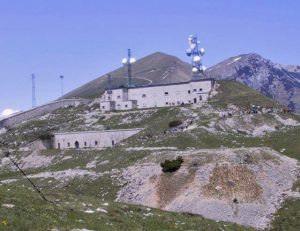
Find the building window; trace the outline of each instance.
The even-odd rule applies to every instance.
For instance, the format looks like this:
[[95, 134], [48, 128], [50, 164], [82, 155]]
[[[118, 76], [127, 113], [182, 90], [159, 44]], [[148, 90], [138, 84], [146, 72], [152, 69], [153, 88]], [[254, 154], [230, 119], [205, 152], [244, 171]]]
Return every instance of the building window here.
[[169, 95], [169, 93], [167, 92], [165, 92], [165, 95]]
[[68, 147], [70, 147], [70, 143], [68, 142], [67, 146], [68, 144]]
[[87, 142], [84, 142], [84, 146], [86, 147], [87, 146]]
[[126, 104], [125, 107], [126, 108], [129, 106]]
[[121, 97], [122, 96], [117, 96], [117, 99], [120, 99]]
[[98, 144], [98, 141], [95, 141], [95, 146], [99, 145]]
[[115, 144], [114, 140], [112, 140], [112, 146], [116, 145]]
[[199, 96], [199, 100], [202, 101], [202, 96]]
[[188, 90], [188, 94], [192, 93], [190, 92], [192, 91]]
[[194, 92], [198, 91], [196, 90], [198, 89], [193, 89]]
[[61, 147], [60, 143], [58, 143], [58, 149], [62, 148]]
[[166, 102], [166, 105], [168, 105], [168, 102]]
[[142, 98], [146, 98], [146, 94], [144, 94], [143, 93]]
[[199, 90], [201, 93], [203, 89], [201, 88]]

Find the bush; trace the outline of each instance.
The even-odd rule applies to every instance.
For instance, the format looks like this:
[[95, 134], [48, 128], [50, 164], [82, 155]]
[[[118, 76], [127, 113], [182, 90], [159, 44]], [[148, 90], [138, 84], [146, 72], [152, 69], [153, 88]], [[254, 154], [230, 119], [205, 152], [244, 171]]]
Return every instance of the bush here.
[[38, 138], [41, 140], [49, 140], [53, 138], [55, 136], [53, 134], [47, 132], [39, 134]]
[[178, 120], [173, 121], [169, 122], [169, 127], [171, 128], [176, 127], [182, 124], [182, 121]]
[[166, 160], [162, 163], [160, 164], [162, 168], [162, 171], [165, 172], [174, 172], [178, 170], [180, 168], [182, 163], [183, 163], [183, 158], [180, 156], [178, 157], [174, 160]]

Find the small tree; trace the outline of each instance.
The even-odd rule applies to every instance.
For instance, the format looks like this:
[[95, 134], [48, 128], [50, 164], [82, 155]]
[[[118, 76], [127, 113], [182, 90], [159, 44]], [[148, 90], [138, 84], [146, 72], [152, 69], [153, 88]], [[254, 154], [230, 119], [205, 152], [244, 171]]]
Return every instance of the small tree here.
[[174, 160], [166, 160], [160, 164], [162, 168], [162, 171], [165, 172], [174, 172], [178, 170], [180, 168], [182, 163], [184, 162], [182, 157], [180, 156], [178, 157]]

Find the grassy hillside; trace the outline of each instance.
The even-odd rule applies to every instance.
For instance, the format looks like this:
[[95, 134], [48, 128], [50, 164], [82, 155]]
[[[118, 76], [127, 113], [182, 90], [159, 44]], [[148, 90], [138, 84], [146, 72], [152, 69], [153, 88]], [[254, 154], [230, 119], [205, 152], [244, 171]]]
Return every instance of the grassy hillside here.
[[[133, 66], [133, 76], [132, 80], [133, 84], [138, 86], [143, 85], [163, 83], [167, 83], [182, 82], [186, 81], [190, 79], [191, 73], [189, 64], [185, 63], [177, 58], [176, 57], [159, 52], [157, 52], [137, 60], [137, 62]], [[106, 74], [76, 89], [65, 95], [65, 98], [81, 97], [88, 98], [93, 98], [101, 95], [108, 86], [108, 78]], [[112, 86], [113, 88], [127, 85], [127, 71], [126, 67], [122, 67], [118, 69], [109, 73], [112, 79]]]
[[[227, 81], [220, 81], [219, 92], [209, 103], [198, 106], [191, 106], [168, 108], [155, 108], [144, 110], [134, 110], [103, 115], [99, 113], [99, 107], [94, 104], [57, 110], [53, 113], [37, 119], [25, 122], [0, 135], [0, 149], [9, 148], [13, 150], [13, 158], [24, 167], [24, 171], [31, 176], [34, 182], [53, 203], [45, 203], [32, 189], [26, 180], [6, 161], [0, 162], [0, 230], [50, 230], [56, 228], [63, 230], [79, 229], [102, 230], [254, 230], [254, 229], [226, 222], [213, 221], [196, 215], [181, 213], [173, 213], [145, 207], [115, 202], [117, 193], [124, 184], [117, 179], [122, 170], [151, 155], [158, 150], [170, 150], [185, 151], [198, 149], [254, 147], [269, 147], [286, 155], [300, 160], [300, 126], [289, 125], [300, 121], [300, 115], [272, 114], [241, 115], [238, 109], [232, 110], [227, 107], [232, 104], [242, 108], [246, 107], [250, 104], [268, 107], [281, 107], [271, 100], [237, 82]], [[104, 150], [48, 150], [39, 152], [32, 162], [32, 152], [25, 152], [17, 151], [18, 146], [29, 142], [48, 132], [65, 131], [98, 130], [104, 127], [108, 129], [143, 127], [144, 131], [132, 137], [115, 147]], [[273, 224], [273, 230], [297, 230], [298, 225], [300, 199], [292, 199], [285, 202], [276, 215]], [[183, 127], [171, 128], [169, 124], [173, 121], [182, 121]], [[223, 118], [220, 113], [232, 112], [232, 117]], [[257, 133], [256, 128], [267, 128], [265, 133]], [[2, 205], [10, 204], [15, 206], [9, 209]]]
[[230, 104], [236, 105], [242, 108], [249, 108], [250, 104], [259, 106], [264, 107], [283, 107], [271, 99], [252, 89], [244, 85], [239, 82], [232, 80], [220, 80], [216, 82], [220, 84], [220, 86], [218, 89], [218, 94], [210, 101], [212, 105], [220, 107], [225, 107]]

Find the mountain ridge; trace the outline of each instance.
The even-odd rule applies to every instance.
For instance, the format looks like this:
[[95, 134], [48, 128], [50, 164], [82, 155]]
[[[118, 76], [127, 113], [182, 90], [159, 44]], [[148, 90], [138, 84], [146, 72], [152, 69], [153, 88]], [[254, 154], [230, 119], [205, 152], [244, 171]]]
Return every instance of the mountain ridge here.
[[[296, 65], [283, 65], [275, 63], [255, 53], [249, 53], [247, 54], [242, 54], [228, 58], [207, 69], [204, 73], [204, 77], [211, 77], [220, 80], [236, 80], [256, 90], [282, 104], [287, 106], [300, 113], [300, 66]], [[190, 65], [176, 57], [162, 52], [156, 52], [137, 60], [133, 67], [133, 83], [138, 86], [142, 85], [165, 84], [179, 82], [184, 82], [190, 80], [192, 75]], [[125, 66], [101, 76], [70, 92], [63, 97], [68, 98], [78, 97], [91, 98], [99, 97], [108, 86], [108, 79], [107, 75], [110, 74], [112, 78], [112, 87], [118, 87], [126, 85], [127, 79], [127, 71]]]

